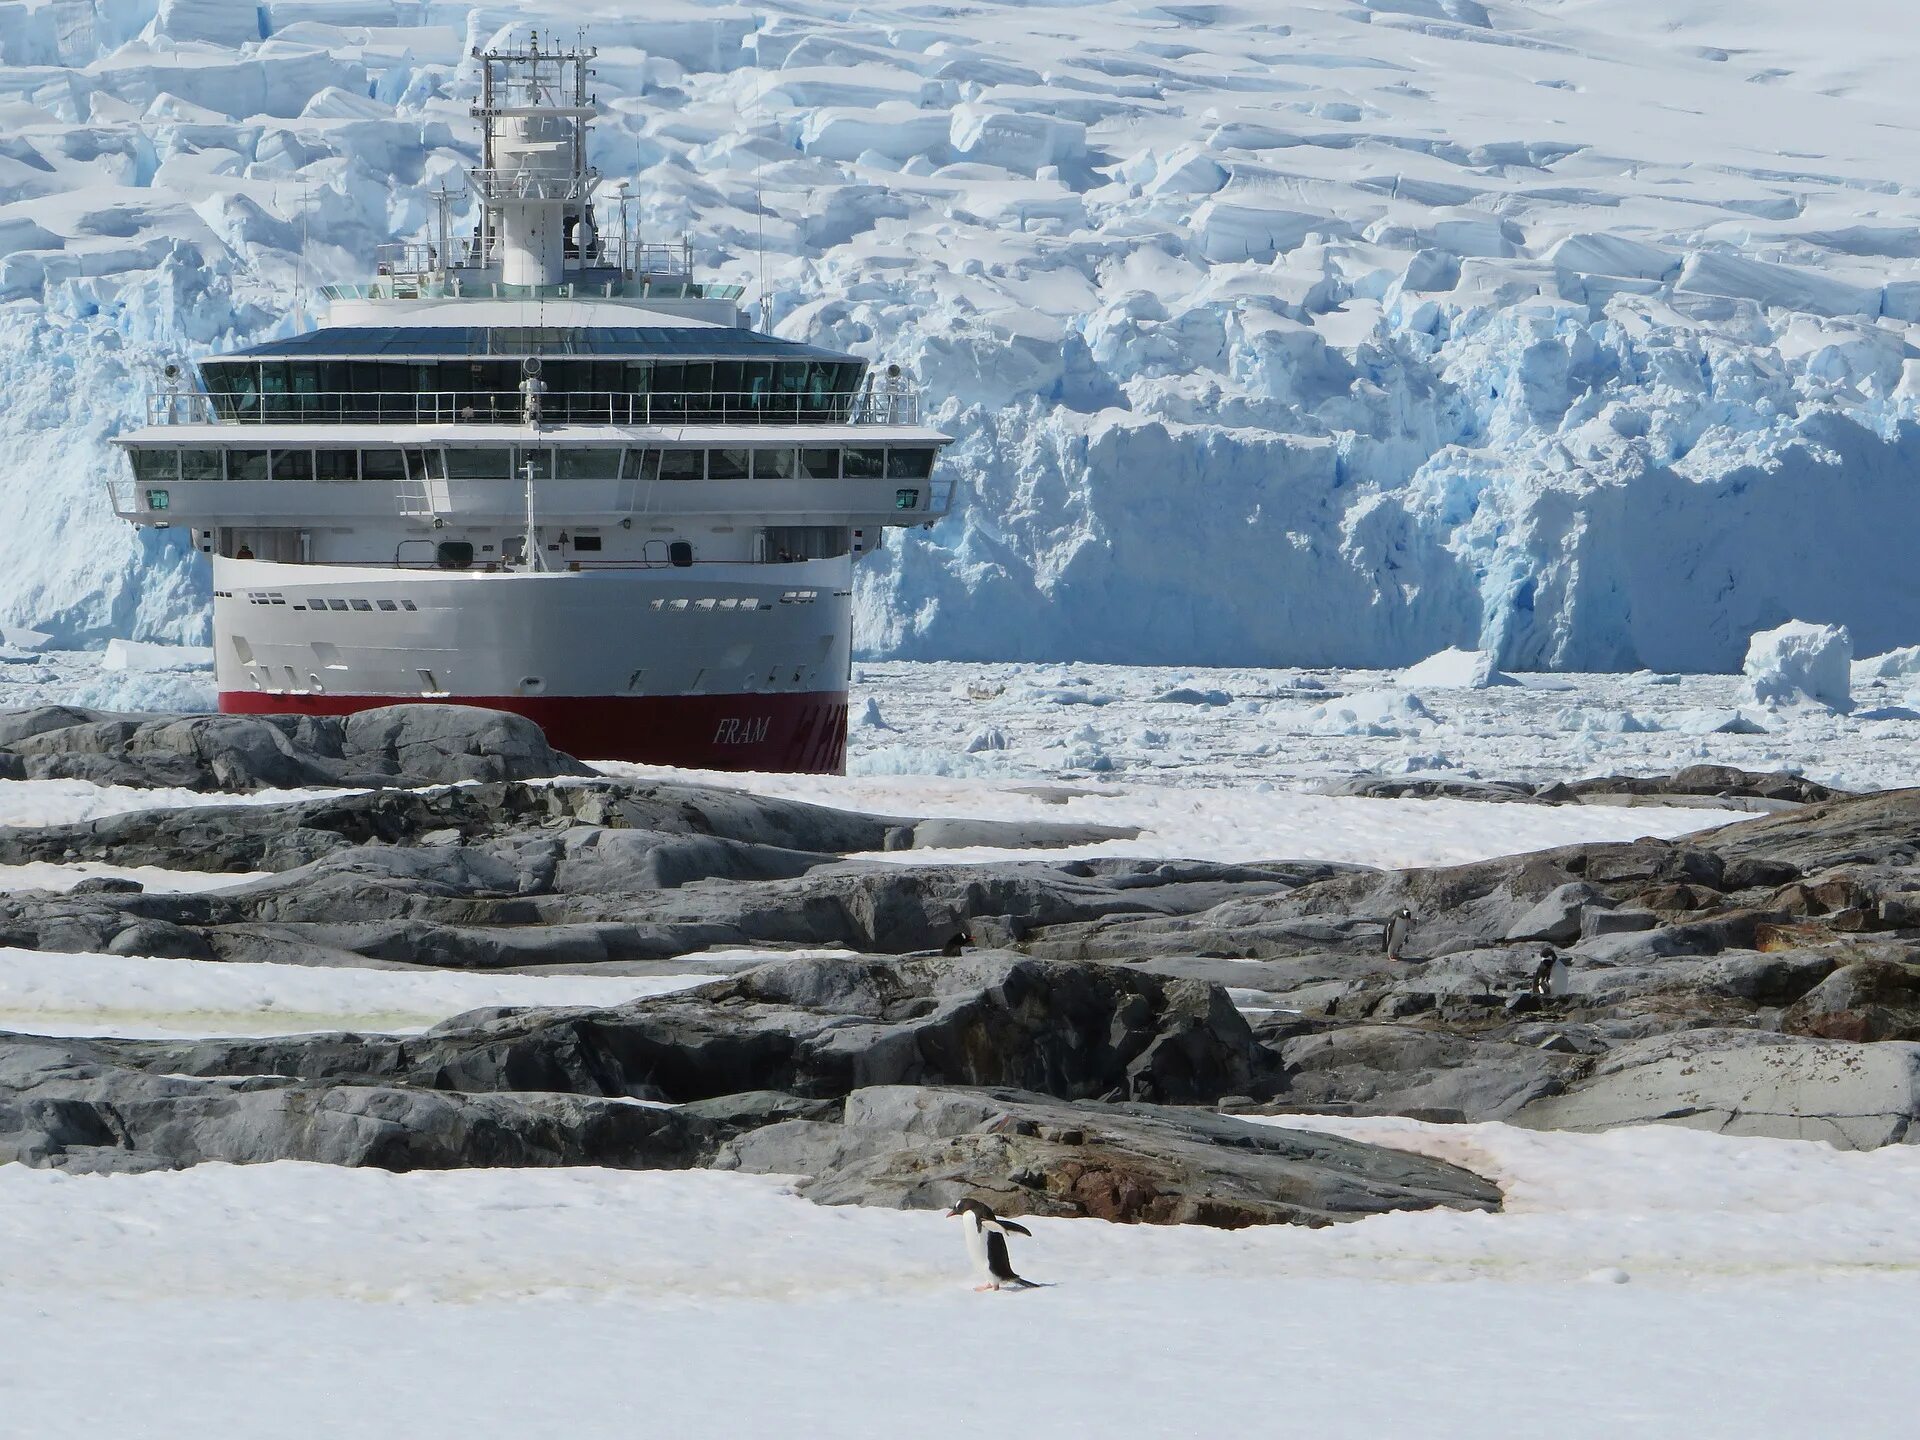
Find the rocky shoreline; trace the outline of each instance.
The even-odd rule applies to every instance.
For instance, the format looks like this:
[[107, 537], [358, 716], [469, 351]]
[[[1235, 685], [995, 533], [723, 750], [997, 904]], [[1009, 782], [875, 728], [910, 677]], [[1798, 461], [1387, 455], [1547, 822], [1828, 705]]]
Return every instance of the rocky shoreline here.
[[[236, 791], [299, 784], [352, 789], [318, 799], [142, 811], [71, 825], [0, 827], [0, 864], [102, 862], [268, 877], [206, 894], [149, 894], [126, 880], [0, 895], [0, 944], [25, 950], [315, 965], [718, 973], [712, 984], [609, 1008], [472, 1011], [415, 1036], [333, 1033], [268, 1039], [112, 1040], [0, 1035], [0, 1159], [91, 1172], [290, 1159], [398, 1169], [501, 1165], [705, 1166], [807, 1176], [802, 1192], [824, 1202], [926, 1207], [981, 1193], [1002, 1211], [1165, 1223], [1324, 1223], [1397, 1208], [1497, 1208], [1498, 1190], [1462, 1169], [1376, 1147], [1226, 1118], [1220, 1112], [1388, 1114], [1586, 1130], [1655, 1120], [1866, 1148], [1920, 1137], [1920, 790], [1853, 796], [1740, 772], [1568, 786], [1569, 793], [1766, 799], [1773, 811], [1675, 841], [1579, 845], [1450, 868], [1398, 871], [1321, 863], [1045, 859], [965, 865], [861, 857], [962, 844], [1042, 851], [1114, 837], [1096, 827], [864, 815], [714, 788], [609, 780], [550, 750], [523, 721], [446, 707], [405, 707], [334, 722], [35, 711], [0, 716], [0, 775]], [[1406, 907], [1415, 924], [1398, 958], [1382, 953], [1384, 921]], [[725, 947], [760, 951], [729, 975]], [[1537, 994], [1546, 946], [1562, 963]]]

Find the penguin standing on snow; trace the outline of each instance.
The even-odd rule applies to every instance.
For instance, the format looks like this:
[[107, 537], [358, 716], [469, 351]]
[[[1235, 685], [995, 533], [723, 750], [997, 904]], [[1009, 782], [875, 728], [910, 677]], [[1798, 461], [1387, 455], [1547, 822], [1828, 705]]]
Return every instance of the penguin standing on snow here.
[[1410, 908], [1403, 907], [1387, 922], [1383, 938], [1383, 952], [1388, 960], [1399, 960], [1413, 926], [1414, 916]]
[[1019, 1276], [1012, 1270], [1006, 1236], [1010, 1233], [1030, 1236], [1031, 1232], [1015, 1222], [998, 1218], [992, 1209], [980, 1201], [969, 1198], [960, 1201], [947, 1212], [947, 1218], [962, 1218], [968, 1252], [976, 1270], [983, 1278], [976, 1291], [1040, 1288], [1037, 1284]]

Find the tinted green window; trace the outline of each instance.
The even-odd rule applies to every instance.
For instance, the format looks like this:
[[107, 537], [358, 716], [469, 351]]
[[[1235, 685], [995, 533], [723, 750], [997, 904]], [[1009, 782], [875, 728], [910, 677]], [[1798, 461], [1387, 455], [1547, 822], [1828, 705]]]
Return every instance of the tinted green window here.
[[844, 451], [844, 473], [847, 478], [880, 478], [884, 477], [885, 452], [880, 449], [850, 449]]
[[887, 453], [887, 479], [921, 479], [930, 476], [934, 453], [931, 448], [890, 448]]
[[134, 471], [137, 478], [143, 481], [172, 481], [177, 477], [177, 451], [165, 450], [140, 449], [132, 452]]
[[753, 478], [793, 478], [795, 474], [795, 451], [783, 448], [753, 451]]
[[688, 480], [704, 478], [705, 452], [696, 450], [669, 450], [661, 453], [659, 464], [659, 478], [666, 480]]
[[268, 479], [267, 456], [266, 450], [230, 450], [228, 454], [228, 478], [235, 480], [258, 481]]
[[621, 451], [615, 449], [580, 448], [557, 450], [558, 476], [570, 479], [611, 478], [617, 473]]
[[324, 481], [351, 481], [358, 479], [358, 452], [353, 450], [319, 450], [314, 455], [315, 478]]
[[312, 452], [305, 450], [276, 451], [272, 452], [271, 472], [273, 480], [312, 480], [314, 473]]
[[807, 448], [800, 451], [800, 461], [803, 474], [809, 478], [840, 478], [840, 450]]
[[460, 448], [450, 447], [444, 452], [448, 477], [454, 479], [501, 478], [509, 473], [510, 453], [504, 448]]
[[743, 449], [728, 448], [709, 450], [708, 455], [708, 479], [739, 479], [748, 477], [750, 451]]
[[395, 449], [369, 449], [361, 452], [361, 472], [364, 479], [387, 481], [404, 479], [407, 475], [402, 451]]
[[181, 452], [182, 480], [220, 480], [222, 476], [222, 453], [217, 450], [186, 450]]

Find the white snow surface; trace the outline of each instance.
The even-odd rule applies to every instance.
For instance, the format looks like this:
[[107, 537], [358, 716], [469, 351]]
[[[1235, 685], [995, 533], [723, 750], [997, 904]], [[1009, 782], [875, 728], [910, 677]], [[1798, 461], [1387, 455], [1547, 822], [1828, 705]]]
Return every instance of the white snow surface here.
[[898, 534], [858, 578], [859, 640], [867, 656], [1401, 667], [1449, 646], [1490, 652], [1503, 670], [1736, 670], [1749, 634], [1794, 618], [1847, 625], [1865, 652], [1920, 643], [1920, 512], [1909, 501], [1920, 445], [1920, 186], [1920, 132], [1908, 122], [1920, 40], [1907, 0], [1850, 0], [1840, 14], [1795, 0], [1304, 0], [1284, 6], [1167, 5], [1156, 0], [722, 5], [686, 0], [483, 8], [421, 0], [18, 0], [0, 5], [0, 388], [0, 620], [82, 647], [116, 636], [196, 642], [207, 635], [207, 574], [183, 532], [134, 532], [107, 512], [108, 438], [136, 420], [164, 362], [307, 327], [320, 283], [364, 278], [377, 242], [425, 232], [431, 191], [475, 159], [470, 48], [511, 23], [591, 30], [605, 115], [591, 157], [609, 184], [633, 183], [650, 239], [692, 233], [701, 265], [767, 299], [780, 333], [907, 365], [958, 440], [944, 464], [960, 486], [955, 513], [930, 531]]
[[328, 1030], [414, 1034], [459, 1013], [488, 1006], [611, 1006], [708, 982], [713, 976], [605, 976], [306, 966], [263, 962], [241, 963], [77, 953], [55, 955], [0, 946], [0, 1030], [34, 1034], [142, 1038], [283, 1035]]
[[1846, 627], [1793, 622], [1752, 636], [1743, 667], [1750, 693], [1756, 701], [1768, 705], [1812, 703], [1843, 711], [1851, 708], [1852, 641]]
[[1395, 1121], [1286, 1121], [1461, 1160], [1503, 1184], [1505, 1214], [1404, 1213], [1330, 1227], [1165, 1228], [1035, 1218], [1012, 1252], [1016, 1267], [1049, 1289], [977, 1295], [958, 1233], [938, 1213], [815, 1207], [777, 1178], [716, 1173], [541, 1170], [395, 1174], [283, 1164], [103, 1178], [0, 1167], [0, 1315], [9, 1423], [20, 1431], [192, 1437], [244, 1415], [247, 1434], [276, 1439], [381, 1433], [399, 1412], [422, 1440], [517, 1440], [532, 1434], [676, 1434], [965, 1437], [987, 1433], [1273, 1435], [1278, 1406], [1290, 1431], [1343, 1440], [1398, 1434], [1605, 1437], [1634, 1433], [1740, 1440], [1844, 1431], [1863, 1440], [1907, 1435], [1914, 1387], [1904, 1359], [1920, 1341], [1911, 1277], [1920, 1262], [1920, 1148], [1863, 1153], [1657, 1127], [1593, 1136]]
[[262, 877], [266, 872], [204, 872], [176, 870], [150, 866], [124, 866], [101, 862], [64, 863], [34, 862], [23, 864], [0, 864], [0, 894], [23, 890], [46, 890], [65, 893], [85, 879], [102, 877], [128, 879], [139, 882], [147, 892], [174, 894], [200, 893], [242, 884]]

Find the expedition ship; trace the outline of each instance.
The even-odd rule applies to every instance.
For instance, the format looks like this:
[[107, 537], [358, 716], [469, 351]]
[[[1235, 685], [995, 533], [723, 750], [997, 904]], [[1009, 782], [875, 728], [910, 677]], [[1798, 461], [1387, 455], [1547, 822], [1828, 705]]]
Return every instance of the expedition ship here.
[[950, 486], [933, 472], [946, 436], [919, 423], [917, 399], [894, 368], [759, 332], [738, 306], [741, 288], [696, 280], [689, 247], [639, 243], [622, 197], [618, 226], [600, 227], [587, 153], [591, 48], [541, 49], [537, 35], [524, 46], [477, 51], [484, 151], [470, 178], [479, 209], [472, 234], [452, 239], [445, 193], [434, 240], [381, 247], [371, 284], [327, 287], [327, 318], [316, 330], [200, 361], [195, 385], [172, 371], [144, 426], [121, 437], [132, 476], [110, 482], [115, 512], [138, 526], [186, 528], [212, 563], [216, 681], [223, 712], [330, 716], [410, 700], [490, 706], [531, 717], [559, 748], [583, 757], [715, 768], [837, 772], [844, 767], [853, 563], [880, 545], [885, 527], [931, 523], [946, 512]]

